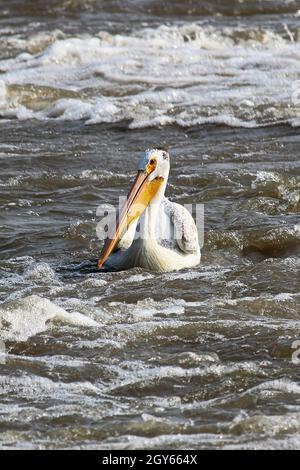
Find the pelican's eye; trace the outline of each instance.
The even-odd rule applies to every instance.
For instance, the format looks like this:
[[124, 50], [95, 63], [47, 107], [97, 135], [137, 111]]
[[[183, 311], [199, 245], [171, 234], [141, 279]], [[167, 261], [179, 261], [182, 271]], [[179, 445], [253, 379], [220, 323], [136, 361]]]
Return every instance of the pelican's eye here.
[[157, 161], [155, 157], [153, 157], [149, 159], [148, 162], [146, 170], [148, 174], [152, 173], [155, 169], [157, 164]]

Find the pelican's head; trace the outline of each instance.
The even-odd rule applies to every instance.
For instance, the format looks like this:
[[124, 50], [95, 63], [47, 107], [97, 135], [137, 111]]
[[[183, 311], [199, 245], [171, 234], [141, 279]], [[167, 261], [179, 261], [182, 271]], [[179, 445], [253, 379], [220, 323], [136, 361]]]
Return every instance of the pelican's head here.
[[165, 149], [160, 148], [156, 149], [152, 149], [146, 150], [139, 160], [138, 170], [144, 172], [148, 174], [148, 180], [152, 181], [156, 178], [163, 178], [166, 183], [168, 177], [170, 165], [169, 160], [169, 152]]
[[144, 152], [139, 161], [137, 175], [129, 192], [127, 197], [127, 201], [118, 215], [117, 223], [113, 234], [105, 242], [98, 261], [98, 268], [100, 268], [109, 256], [117, 244], [120, 239], [133, 221], [140, 217], [150, 203], [159, 196], [163, 196], [169, 173], [169, 154], [166, 149], [158, 148], [154, 148]]

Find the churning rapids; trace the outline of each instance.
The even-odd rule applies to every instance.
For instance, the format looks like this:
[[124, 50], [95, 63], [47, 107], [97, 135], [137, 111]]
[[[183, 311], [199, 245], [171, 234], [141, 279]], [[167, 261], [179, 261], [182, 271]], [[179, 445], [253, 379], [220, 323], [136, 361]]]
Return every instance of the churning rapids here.
[[[1, 210], [0, 307], [0, 448], [194, 449], [209, 448], [300, 448], [300, 353], [300, 275], [300, 151], [300, 11], [296, 1], [150, 1], [75, 1], [0, 1], [0, 206]], [[96, 208], [101, 203], [117, 203], [118, 195], [125, 195], [134, 176], [138, 157], [143, 149], [168, 143], [171, 157], [171, 171], [167, 196], [180, 203], [203, 203], [205, 207], [205, 239], [200, 267], [162, 275], [137, 269], [116, 273], [98, 273], [94, 268], [100, 245], [96, 237]]]

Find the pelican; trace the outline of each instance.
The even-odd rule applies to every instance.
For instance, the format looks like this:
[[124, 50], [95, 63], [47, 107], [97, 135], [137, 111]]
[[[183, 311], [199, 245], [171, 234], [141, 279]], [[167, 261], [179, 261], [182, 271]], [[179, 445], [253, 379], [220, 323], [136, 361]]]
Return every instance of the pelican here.
[[165, 192], [169, 174], [170, 164], [169, 152], [165, 149], [159, 148], [144, 151], [139, 161], [137, 175], [130, 190], [125, 204], [118, 214], [116, 223], [111, 233], [106, 239], [98, 261], [98, 270], [102, 267], [107, 270], [125, 270], [135, 267], [140, 267], [151, 271], [164, 272], [194, 267], [199, 264], [201, 256], [197, 228], [192, 216], [188, 210], [179, 204], [169, 201], [165, 196]]

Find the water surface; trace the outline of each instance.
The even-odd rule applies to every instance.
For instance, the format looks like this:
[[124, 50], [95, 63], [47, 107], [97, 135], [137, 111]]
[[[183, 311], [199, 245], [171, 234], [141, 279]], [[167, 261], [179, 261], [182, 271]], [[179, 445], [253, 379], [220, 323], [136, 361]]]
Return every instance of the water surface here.
[[[0, 205], [1, 209], [0, 308], [1, 337], [8, 353], [0, 355], [0, 444], [1, 448], [192, 449], [215, 448], [299, 448], [300, 412], [300, 366], [292, 361], [293, 342], [300, 339], [299, 299], [300, 181], [299, 145], [300, 87], [299, 4], [292, 1], [197, 2], [115, 1], [52, 1], [44, 2], [0, 1], [0, 129]], [[205, 240], [200, 267], [161, 275], [140, 269], [117, 273], [96, 273], [95, 264], [100, 245], [96, 237], [96, 208], [102, 202], [117, 203], [119, 195], [125, 195], [134, 176], [139, 155], [143, 149], [168, 143], [171, 156], [171, 170], [167, 196], [178, 203], [205, 203]]]

